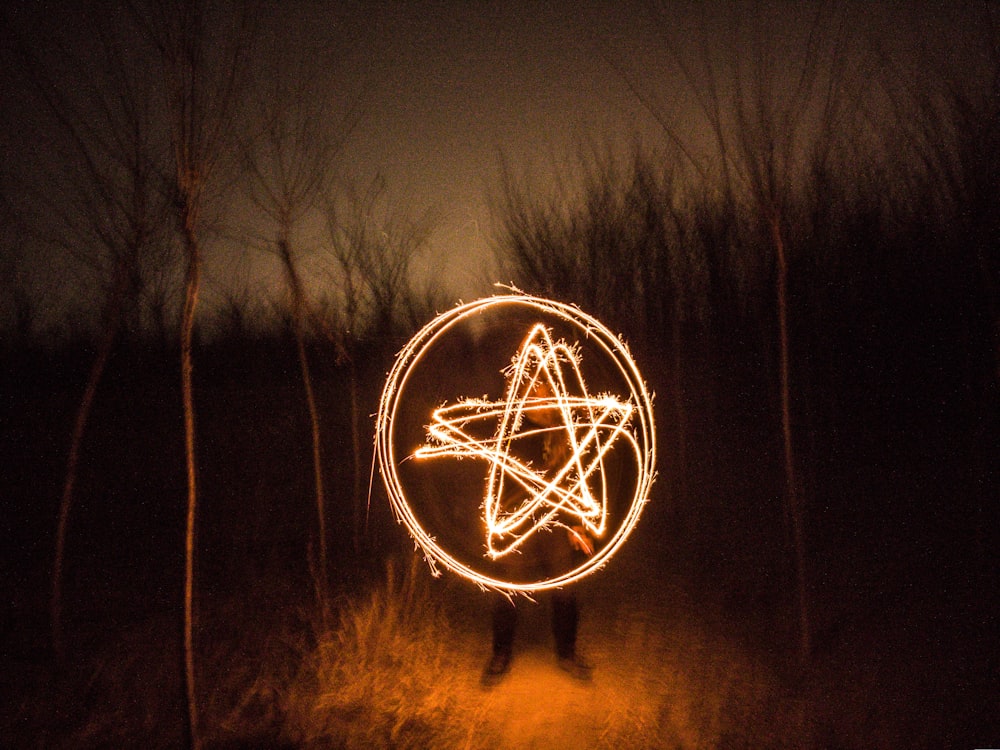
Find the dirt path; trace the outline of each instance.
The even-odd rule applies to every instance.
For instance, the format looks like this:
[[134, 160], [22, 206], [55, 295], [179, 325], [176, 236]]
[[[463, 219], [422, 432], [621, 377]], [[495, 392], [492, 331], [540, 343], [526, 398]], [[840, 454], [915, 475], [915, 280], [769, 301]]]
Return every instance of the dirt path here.
[[[535, 748], [541, 750], [634, 747], [696, 747], [716, 729], [700, 725], [694, 719], [706, 701], [697, 699], [705, 687], [690, 685], [690, 671], [679, 663], [696, 651], [703, 657], [706, 649], [697, 644], [704, 639], [688, 631], [683, 617], [672, 617], [663, 598], [666, 588], [659, 584], [653, 600], [634, 579], [608, 577], [581, 590], [583, 615], [579, 637], [582, 652], [595, 667], [591, 682], [581, 682], [557, 668], [549, 627], [549, 600], [542, 594], [536, 604], [523, 603], [511, 671], [498, 685], [483, 689], [478, 680], [488, 654], [488, 625], [484, 617], [482, 644], [468, 670], [454, 687], [470, 719], [465, 748]], [[728, 668], [716, 660], [721, 675]]]
[[606, 717], [597, 709], [604, 701], [599, 699], [606, 691], [601, 685], [606, 681], [599, 679], [586, 686], [554, 668], [553, 660], [536, 650], [522, 655], [508, 679], [482, 696], [477, 706], [488, 735], [497, 736], [504, 747], [540, 748], [565, 747], [595, 747]]
[[586, 653], [596, 666], [592, 680], [583, 683], [558, 669], [554, 655], [547, 646], [537, 643], [525, 644], [517, 653], [510, 672], [502, 682], [490, 688], [480, 687], [477, 671], [457, 687], [466, 708], [473, 714], [467, 748], [578, 748], [621, 747], [623, 740], [657, 723], [664, 692], [650, 689], [649, 674], [635, 668], [635, 658], [612, 653], [611, 638], [602, 638]]

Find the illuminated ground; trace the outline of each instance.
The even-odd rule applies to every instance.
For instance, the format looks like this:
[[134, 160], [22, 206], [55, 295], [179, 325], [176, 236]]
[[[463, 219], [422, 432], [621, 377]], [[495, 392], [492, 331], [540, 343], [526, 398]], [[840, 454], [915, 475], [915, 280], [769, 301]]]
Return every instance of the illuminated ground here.
[[[622, 566], [612, 568], [582, 585], [583, 618], [580, 635], [581, 650], [595, 667], [591, 683], [580, 683], [557, 668], [549, 632], [549, 609], [543, 595], [535, 606], [522, 607], [517, 646], [510, 674], [496, 687], [481, 689], [477, 677], [489, 650], [485, 622], [482, 641], [468, 673], [453, 677], [452, 688], [474, 717], [469, 727], [468, 747], [533, 748], [661, 747], [680, 748], [715, 747], [727, 737], [752, 736], [763, 728], [757, 719], [739, 727], [733, 723], [755, 712], [770, 711], [787, 739], [801, 738], [802, 727], [793, 725], [797, 706], [767, 709], [765, 703], [774, 699], [777, 683], [769, 668], [720, 634], [699, 630], [690, 619], [690, 604], [671, 581], [631, 581]], [[768, 737], [758, 737], [771, 747], [783, 735], [771, 727]]]
[[655, 716], [655, 700], [649, 700], [650, 694], [642, 690], [641, 676], [629, 674], [618, 664], [609, 669], [607, 664], [590, 685], [583, 685], [553, 668], [552, 656], [537, 649], [521, 655], [515, 669], [506, 681], [487, 693], [469, 696], [482, 718], [483, 735], [500, 737], [503, 746], [533, 748], [572, 747], [596, 747], [628, 717], [641, 722], [644, 715]]

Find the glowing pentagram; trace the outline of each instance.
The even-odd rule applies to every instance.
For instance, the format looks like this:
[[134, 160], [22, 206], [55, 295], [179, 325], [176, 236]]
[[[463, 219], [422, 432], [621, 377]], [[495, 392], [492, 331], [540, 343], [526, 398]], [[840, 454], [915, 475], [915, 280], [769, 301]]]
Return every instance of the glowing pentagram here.
[[[590, 486], [591, 477], [602, 479], [601, 461], [629, 420], [634, 407], [608, 396], [592, 399], [587, 393], [574, 351], [563, 342], [553, 343], [549, 330], [538, 324], [529, 333], [511, 369], [508, 392], [503, 402], [469, 400], [435, 410], [429, 432], [434, 445], [419, 448], [413, 455], [418, 458], [474, 456], [490, 462], [484, 513], [488, 534], [488, 554], [496, 559], [518, 548], [530, 536], [553, 525], [566, 525], [559, 516], [569, 516], [595, 537], [603, 536], [607, 520], [606, 487], [595, 495]], [[552, 445], [561, 446], [561, 463], [544, 469], [511, 455], [512, 443], [541, 435]], [[499, 423], [495, 436], [486, 442], [472, 438], [466, 427], [482, 420]], [[504, 508], [503, 497], [507, 478], [521, 487], [515, 495], [520, 501], [514, 508]], [[567, 368], [573, 376], [567, 381]]]
[[[633, 529], [652, 483], [655, 452], [651, 399], [624, 344], [599, 323], [574, 307], [523, 295], [504, 295], [472, 302], [439, 316], [415, 335], [399, 355], [386, 383], [377, 420], [376, 452], [392, 505], [436, 572], [437, 563], [486, 587], [514, 591], [528, 591], [564, 585], [584, 576], [606, 563]], [[536, 577], [510, 579], [501, 558], [520, 557], [531, 541], [548, 543], [543, 534], [570, 533], [590, 554], [582, 563]], [[488, 395], [472, 399], [466, 395], [485, 383]]]

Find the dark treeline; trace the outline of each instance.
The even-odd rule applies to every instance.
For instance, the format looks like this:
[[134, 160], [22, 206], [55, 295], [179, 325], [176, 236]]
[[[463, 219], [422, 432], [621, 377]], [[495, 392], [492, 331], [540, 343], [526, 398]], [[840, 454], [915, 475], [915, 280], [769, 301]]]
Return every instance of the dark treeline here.
[[[791, 207], [789, 285], [792, 423], [803, 475], [810, 556], [815, 574], [842, 594], [838, 587], [927, 585], [922, 594], [937, 597], [940, 584], [967, 587], [966, 594], [983, 592], [995, 559], [987, 543], [996, 520], [997, 384], [996, 285], [1000, 214], [992, 189], [972, 199], [990, 206], [969, 226], [966, 207], [928, 174], [906, 195], [887, 194], [874, 184], [858, 187], [858, 175], [812, 175]], [[780, 497], [782, 492], [778, 325], [768, 232], [746, 207], [709, 194], [691, 195], [654, 154], [645, 152], [626, 162], [599, 155], [578, 196], [538, 196], [522, 185], [508, 184], [501, 241], [508, 274], [519, 288], [575, 302], [624, 333], [655, 391], [663, 456], [661, 478], [687, 539], [681, 543], [721, 565], [726, 582], [762, 574], [764, 586], [789, 584], [780, 569], [788, 564]], [[898, 564], [896, 582], [876, 580]], [[751, 585], [745, 604], [752, 606], [760, 592]], [[992, 146], [975, 167], [989, 168]]]
[[885, 50], [855, 52], [854, 63], [844, 63], [814, 38], [827, 32], [817, 26], [799, 55], [724, 65], [704, 51], [684, 68], [709, 136], [708, 156], [686, 143], [636, 74], [631, 84], [661, 126], [664, 147], [637, 146], [628, 155], [599, 145], [554, 169], [557, 177], [547, 182], [509, 167], [494, 201], [500, 220], [497, 241], [503, 275], [523, 289], [577, 304], [624, 333], [656, 392], [663, 459], [660, 476], [673, 527], [662, 540], [666, 554], [691, 560], [704, 585], [722, 587], [728, 600], [757, 612], [763, 595], [790, 606], [798, 585], [801, 649], [810, 652], [812, 631], [822, 640], [840, 606], [893, 607], [904, 594], [974, 631], [991, 608], [996, 558], [988, 543], [997, 520], [1000, 205], [996, 189], [1000, 166], [1000, 67], [994, 26], [983, 23], [980, 67], [962, 71], [902, 64]]

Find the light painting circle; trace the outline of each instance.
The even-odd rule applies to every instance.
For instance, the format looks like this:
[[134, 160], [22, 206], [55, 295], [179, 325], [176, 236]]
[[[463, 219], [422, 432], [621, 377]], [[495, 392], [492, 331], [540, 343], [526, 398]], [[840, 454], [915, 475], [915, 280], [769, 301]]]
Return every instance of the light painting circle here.
[[621, 547], [637, 523], [653, 482], [656, 457], [652, 399], [625, 344], [599, 321], [570, 305], [520, 293], [484, 298], [444, 312], [418, 331], [400, 352], [384, 386], [376, 423], [376, 455], [392, 507], [437, 575], [440, 566], [490, 589], [524, 593], [568, 585], [604, 566]]

